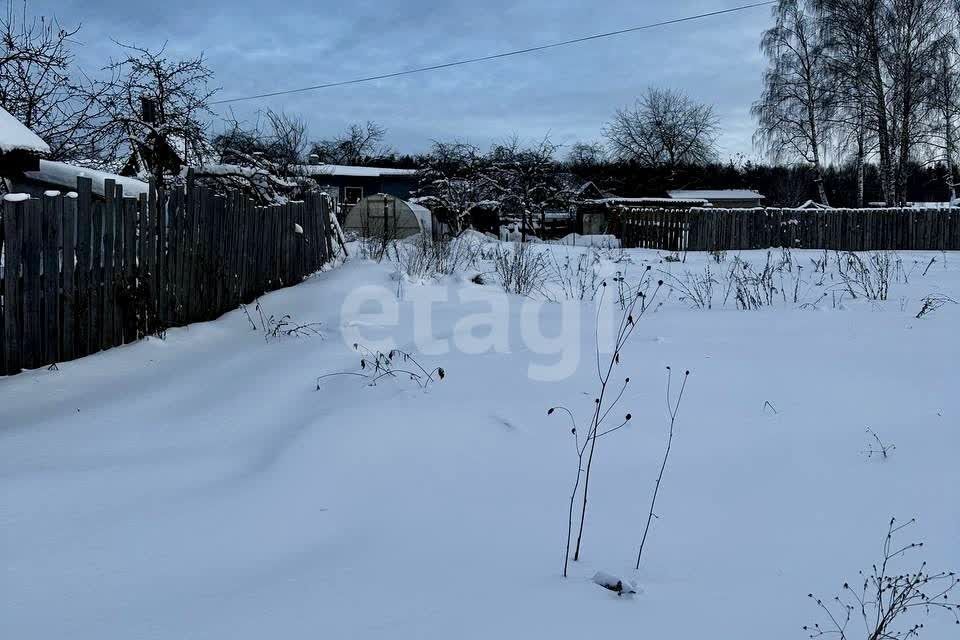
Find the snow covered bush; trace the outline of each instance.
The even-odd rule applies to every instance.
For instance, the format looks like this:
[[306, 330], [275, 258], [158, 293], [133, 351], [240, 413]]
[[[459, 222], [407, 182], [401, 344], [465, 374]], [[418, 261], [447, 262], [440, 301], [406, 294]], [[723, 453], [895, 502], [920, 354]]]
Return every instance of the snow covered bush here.
[[761, 270], [755, 269], [752, 265], [736, 255], [727, 274], [728, 284], [726, 295], [724, 300], [725, 304], [732, 293], [738, 309], [745, 310], [754, 310], [773, 305], [777, 291], [774, 280], [775, 268], [771, 259], [771, 254], [768, 250], [766, 263]]
[[549, 279], [550, 271], [547, 260], [542, 252], [528, 243], [520, 242], [513, 242], [511, 248], [507, 248], [501, 245], [496, 246], [493, 257], [494, 269], [499, 278], [505, 292], [528, 297], [536, 293], [548, 297], [545, 287]]
[[[860, 584], [844, 583], [841, 594], [826, 602], [812, 594], [808, 594], [827, 618], [826, 622], [804, 627], [810, 638], [834, 637], [843, 640], [862, 638], [869, 640], [895, 640], [917, 637], [923, 629], [923, 623], [915, 621], [917, 614], [929, 615], [937, 611], [943, 611], [953, 616], [956, 624], [960, 625], [960, 603], [951, 596], [960, 581], [954, 572], [941, 571], [931, 572], [923, 561], [915, 570], [899, 573], [893, 569], [893, 564], [910, 552], [922, 547], [923, 543], [911, 543], [901, 546], [893, 541], [897, 533], [916, 522], [912, 519], [900, 525], [892, 518], [884, 541], [882, 562], [873, 565], [868, 575], [861, 572], [862, 580]], [[862, 632], [849, 629], [850, 621], [855, 617], [863, 620]]]
[[714, 285], [718, 283], [713, 274], [708, 263], [702, 273], [685, 271], [681, 278], [668, 272], [663, 272], [667, 285], [673, 290], [678, 292], [680, 300], [688, 304], [693, 308], [703, 310], [712, 309]]
[[569, 253], [565, 253], [562, 259], [558, 258], [556, 253], [552, 249], [548, 252], [553, 279], [567, 300], [594, 300], [599, 287], [601, 259], [599, 253], [595, 248], [587, 252], [579, 253], [576, 260], [572, 259]]
[[854, 298], [862, 297], [874, 301], [883, 301], [888, 300], [891, 278], [895, 270], [902, 270], [902, 262], [899, 257], [893, 258], [889, 252], [872, 252], [865, 261], [857, 253], [847, 252], [837, 259], [839, 275], [848, 293]]
[[433, 240], [420, 233], [411, 241], [394, 243], [392, 256], [403, 272], [410, 277], [421, 278], [430, 278], [440, 275], [447, 275], [468, 270], [475, 267], [479, 258], [481, 242], [470, 236], [463, 236], [459, 238]]

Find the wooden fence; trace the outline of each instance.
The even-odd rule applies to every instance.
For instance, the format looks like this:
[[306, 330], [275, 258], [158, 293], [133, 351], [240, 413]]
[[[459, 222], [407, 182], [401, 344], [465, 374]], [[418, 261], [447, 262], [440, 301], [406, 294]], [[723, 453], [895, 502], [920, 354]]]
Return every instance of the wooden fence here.
[[759, 249], [773, 247], [784, 247], [857, 251], [872, 250], [960, 250], [960, 208], [940, 209], [834, 209], [830, 210], [762, 209], [694, 209], [684, 210], [621, 209], [619, 219], [620, 235], [625, 247], [638, 247], [677, 251]]
[[213, 319], [266, 292], [298, 282], [321, 267], [331, 254], [326, 199], [317, 194], [304, 201], [272, 206], [258, 206], [234, 192], [222, 197], [189, 181], [187, 187], [166, 193], [153, 190], [137, 198], [123, 198], [122, 187], [108, 180], [105, 185], [106, 201], [93, 201], [90, 179], [80, 178], [76, 193], [18, 201], [4, 201], [0, 210], [0, 252], [3, 268], [0, 283], [0, 376], [80, 357], [193, 322]]

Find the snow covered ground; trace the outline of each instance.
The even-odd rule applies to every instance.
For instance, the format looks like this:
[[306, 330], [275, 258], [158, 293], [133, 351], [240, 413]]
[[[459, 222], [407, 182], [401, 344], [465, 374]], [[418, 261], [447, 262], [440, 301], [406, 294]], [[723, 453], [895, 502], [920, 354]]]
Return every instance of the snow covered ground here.
[[[560, 282], [548, 284], [537, 301], [500, 295], [494, 274], [463, 273], [426, 280], [401, 276], [393, 263], [356, 260], [261, 299], [265, 313], [322, 324], [323, 336], [264, 339], [241, 311], [91, 357], [0, 380], [0, 637], [13, 639], [514, 638], [806, 638], [801, 626], [824, 620], [806, 594], [831, 597], [879, 558], [889, 517], [918, 518], [903, 539], [926, 542], [911, 560], [926, 560], [933, 569], [960, 570], [960, 393], [960, 305], [949, 304], [917, 320], [923, 297], [935, 292], [960, 300], [960, 254], [922, 253], [893, 256], [887, 301], [850, 297], [831, 252], [821, 273], [816, 252], [771, 253], [776, 294], [758, 309], [741, 311], [727, 274], [744, 260], [756, 275], [767, 266], [767, 252], [691, 256], [669, 263], [664, 252], [538, 245], [557, 265], [585, 263], [606, 279], [620, 271], [633, 286], [645, 275], [667, 281], [622, 354], [616, 376], [632, 378], [620, 407], [634, 416], [630, 426], [598, 442], [582, 558], [561, 578], [569, 492], [577, 467], [568, 421], [545, 410], [560, 403], [588, 421], [597, 387], [593, 302], [567, 302]], [[389, 338], [428, 368], [443, 366], [446, 377], [422, 390], [412, 380], [387, 378], [372, 387], [356, 376], [316, 377], [336, 371], [360, 371], [353, 341], [371, 345]], [[667, 435], [665, 367], [691, 371], [641, 571], [632, 567]], [[623, 598], [590, 582], [596, 570], [635, 579], [643, 593]], [[699, 309], [678, 283], [695, 286], [710, 267], [711, 309]], [[956, 638], [952, 617], [937, 613], [925, 621], [924, 638]], [[869, 428], [895, 447], [888, 459], [867, 456]], [[498, 244], [489, 243], [472, 269], [490, 272]]]

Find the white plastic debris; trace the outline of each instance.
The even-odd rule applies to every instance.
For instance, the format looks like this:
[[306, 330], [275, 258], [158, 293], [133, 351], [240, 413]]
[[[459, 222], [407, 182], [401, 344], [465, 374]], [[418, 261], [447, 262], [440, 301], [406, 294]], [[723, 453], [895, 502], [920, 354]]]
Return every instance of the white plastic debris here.
[[618, 596], [635, 594], [639, 591], [636, 583], [606, 572], [598, 571], [593, 577], [592, 581], [596, 584], [616, 593]]
[[4, 201], [11, 202], [20, 202], [25, 201], [30, 199], [30, 195], [25, 193], [8, 193], [3, 196]]
[[301, 234], [301, 236], [304, 232], [302, 226], [297, 223], [294, 223], [294, 230], [296, 234]]
[[51, 197], [55, 197], [60, 196], [60, 191], [56, 190], [47, 190], [44, 192], [44, 196]]

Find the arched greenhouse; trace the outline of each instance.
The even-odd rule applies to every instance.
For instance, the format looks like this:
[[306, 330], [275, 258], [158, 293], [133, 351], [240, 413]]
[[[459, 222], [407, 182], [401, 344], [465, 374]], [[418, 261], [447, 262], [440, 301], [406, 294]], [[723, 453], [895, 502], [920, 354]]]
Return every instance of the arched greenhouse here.
[[394, 239], [402, 239], [421, 232], [428, 238], [434, 237], [435, 227], [431, 211], [420, 205], [403, 200], [387, 194], [375, 194], [363, 198], [352, 207], [344, 219], [343, 226], [344, 231], [352, 232], [362, 237]]

